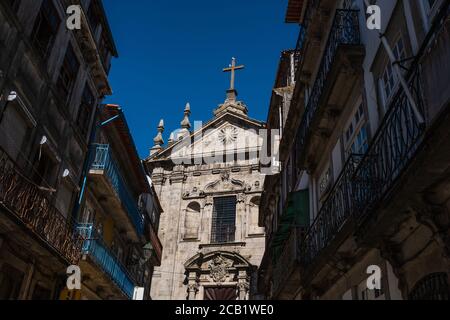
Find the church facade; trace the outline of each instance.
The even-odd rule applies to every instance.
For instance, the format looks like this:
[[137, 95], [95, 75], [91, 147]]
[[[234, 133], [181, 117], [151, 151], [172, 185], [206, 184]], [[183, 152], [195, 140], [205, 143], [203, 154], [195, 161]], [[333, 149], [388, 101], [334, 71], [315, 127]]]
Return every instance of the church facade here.
[[164, 249], [161, 266], [155, 269], [152, 284], [151, 295], [154, 300], [239, 300], [258, 299], [257, 286], [257, 270], [263, 256], [265, 247], [265, 237], [264, 228], [258, 225], [259, 205], [264, 180], [259, 159], [263, 140], [259, 134], [266, 128], [264, 123], [247, 117], [247, 108], [243, 102], [237, 101], [237, 93], [234, 87], [234, 70], [238, 69], [233, 59], [232, 67], [226, 71], [232, 71], [232, 80], [225, 102], [214, 111], [214, 118], [197, 129], [191, 131], [189, 103], [185, 109], [185, 116], [181, 124], [182, 128], [170, 136], [167, 146], [163, 148], [163, 140], [164, 122], [160, 123], [154, 146], [145, 163], [165, 213], [161, 218], [159, 233]]

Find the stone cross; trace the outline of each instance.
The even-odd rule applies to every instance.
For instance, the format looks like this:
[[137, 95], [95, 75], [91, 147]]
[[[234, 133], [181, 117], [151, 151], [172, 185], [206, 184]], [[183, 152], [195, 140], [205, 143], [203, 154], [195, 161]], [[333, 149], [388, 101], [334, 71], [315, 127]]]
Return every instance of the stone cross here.
[[235, 80], [235, 70], [244, 69], [245, 66], [244, 65], [236, 66], [236, 60], [233, 56], [231, 65], [227, 68], [225, 68], [224, 67], [223, 72], [231, 72], [230, 90], [234, 90]]

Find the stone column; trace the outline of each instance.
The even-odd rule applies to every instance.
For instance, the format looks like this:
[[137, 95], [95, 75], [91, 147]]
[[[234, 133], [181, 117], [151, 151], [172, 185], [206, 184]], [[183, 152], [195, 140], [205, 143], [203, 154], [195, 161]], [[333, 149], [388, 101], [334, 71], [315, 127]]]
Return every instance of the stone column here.
[[250, 286], [249, 281], [249, 277], [246, 270], [238, 270], [238, 282], [237, 286], [239, 291], [239, 300], [249, 300], [249, 292]]
[[201, 241], [203, 241], [203, 236], [207, 231], [205, 221], [205, 214], [204, 205], [200, 204], [200, 216], [198, 234], [198, 239]]
[[188, 300], [196, 300], [197, 294], [199, 290], [199, 286], [198, 281], [197, 272], [189, 272], [188, 281]]
[[202, 237], [201, 239], [203, 243], [209, 243], [211, 239], [212, 218], [213, 210], [213, 200], [212, 196], [208, 196], [205, 201], [205, 204], [203, 209], [202, 212], [204, 227], [204, 231], [202, 233]]
[[246, 218], [245, 220], [246, 214], [246, 196], [243, 194], [239, 194], [237, 195], [236, 218], [236, 231], [237, 229], [236, 236], [236, 242], [244, 241], [245, 237], [245, 226]]

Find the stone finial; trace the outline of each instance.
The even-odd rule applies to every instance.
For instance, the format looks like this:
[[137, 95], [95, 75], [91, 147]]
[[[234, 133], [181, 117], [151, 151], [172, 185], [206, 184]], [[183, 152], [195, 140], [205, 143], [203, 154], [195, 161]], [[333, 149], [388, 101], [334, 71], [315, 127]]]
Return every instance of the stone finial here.
[[169, 145], [172, 145], [175, 141], [175, 136], [173, 132], [170, 134], [170, 136], [168, 142]]
[[189, 103], [187, 103], [184, 110], [184, 118], [181, 123], [181, 130], [178, 131], [176, 139], [179, 140], [181, 140], [190, 135], [190, 131], [191, 125], [189, 118], [189, 117], [191, 113], [191, 108]]
[[191, 128], [191, 124], [189, 119], [190, 113], [191, 115], [191, 110], [190, 105], [191, 104], [187, 103], [184, 112], [184, 118], [181, 123], [181, 128], [189, 130]]
[[161, 119], [158, 126], [157, 130], [158, 132], [157, 136], [153, 139], [154, 143], [154, 145], [151, 150], [150, 153], [150, 155], [152, 155], [156, 153], [162, 149], [162, 145], [164, 144], [164, 140], [163, 139], [162, 134], [164, 131], [164, 121], [165, 120]]

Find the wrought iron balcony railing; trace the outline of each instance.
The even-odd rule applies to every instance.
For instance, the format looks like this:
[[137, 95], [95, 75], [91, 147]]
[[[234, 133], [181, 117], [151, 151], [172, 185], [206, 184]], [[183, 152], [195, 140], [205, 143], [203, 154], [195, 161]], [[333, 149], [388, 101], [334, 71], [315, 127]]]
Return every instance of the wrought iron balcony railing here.
[[69, 264], [77, 264], [81, 256], [81, 249], [83, 240], [78, 234], [74, 234], [75, 224], [58, 211], [51, 203], [49, 196], [37, 186], [21, 174], [18, 167], [12, 162], [3, 150], [0, 149], [0, 205], [4, 207], [22, 222], [24, 226], [36, 235], [55, 251]]
[[[307, 43], [307, 35], [309, 26], [314, 12], [318, 7], [320, 3], [320, 0], [309, 0], [308, 3], [301, 26], [300, 25], [300, 30], [296, 45], [296, 56], [298, 57], [298, 61], [296, 65], [296, 78], [298, 79], [300, 71], [302, 69], [305, 55], [304, 54], [306, 48], [305, 47]], [[303, 55], [302, 53], [303, 50]]]
[[[318, 255], [334, 239], [348, 219], [354, 219], [356, 226], [360, 225], [364, 218], [376, 209], [377, 204], [382, 200], [392, 187], [397, 179], [409, 164], [415, 153], [422, 139], [425, 129], [425, 125], [419, 123], [414, 113], [403, 89], [399, 88], [384, 119], [370, 145], [368, 150], [364, 155], [350, 158], [323, 205], [316, 219], [311, 226], [306, 235], [301, 241], [299, 257], [304, 266], [308, 266]], [[415, 71], [410, 75], [409, 86], [418, 107], [423, 112], [424, 108], [420, 82], [419, 69], [416, 65]]]
[[83, 254], [89, 255], [91, 258], [108, 276], [129, 299], [133, 298], [135, 286], [133, 279], [127, 269], [103, 242], [100, 235], [97, 235], [93, 228], [93, 224], [80, 224], [78, 227], [78, 233], [85, 239], [83, 245]]
[[95, 144], [92, 154], [91, 170], [103, 170], [105, 174], [112, 186], [126, 211], [136, 230], [139, 235], [143, 234], [144, 218], [138, 208], [137, 201], [133, 197], [120, 171], [116, 161], [115, 161], [109, 146], [104, 144]]
[[358, 10], [336, 10], [334, 19], [317, 75], [308, 100], [297, 135], [297, 149], [301, 153], [303, 153], [307, 138], [311, 134], [310, 129], [311, 123], [317, 113], [322, 95], [326, 86], [327, 80], [335, 59], [338, 48], [343, 45], [360, 45], [360, 37], [358, 17]]
[[[404, 90], [400, 89], [397, 93], [392, 102], [389, 110], [378, 130], [369, 148], [361, 162], [352, 180], [354, 192], [354, 213], [359, 219], [365, 217], [378, 201], [382, 199], [392, 186], [395, 181], [407, 166], [416, 152], [425, 129], [425, 124], [420, 124], [415, 116]], [[410, 81], [409, 86], [411, 92], [421, 113], [423, 114], [424, 106], [421, 91], [420, 76], [419, 71], [417, 68]]]
[[317, 256], [319, 252], [327, 246], [333, 239], [347, 220], [352, 215], [353, 206], [352, 185], [351, 180], [360, 161], [361, 155], [351, 155], [347, 161], [340, 175], [323, 204], [316, 218], [312, 224], [298, 247], [300, 249], [299, 258], [303, 264], [309, 264]]
[[[340, 231], [345, 222], [349, 219], [353, 219], [355, 228], [360, 228], [371, 214], [377, 210], [378, 206], [386, 197], [392, 189], [399, 178], [405, 171], [424, 142], [425, 132], [431, 124], [429, 119], [425, 119], [425, 123], [421, 123], [414, 112], [406, 93], [400, 85], [366, 153], [358, 157], [355, 168], [347, 163], [340, 178], [336, 182], [317, 217], [304, 237], [299, 238], [300, 244], [299, 258], [303, 267], [307, 268], [311, 263]], [[419, 111], [423, 115], [427, 114], [422, 85], [421, 75], [423, 66], [420, 61], [426, 56], [427, 50], [445, 25], [443, 22], [449, 17], [450, 5], [447, 1], [436, 16], [431, 28], [411, 66], [406, 75], [410, 92]]]

